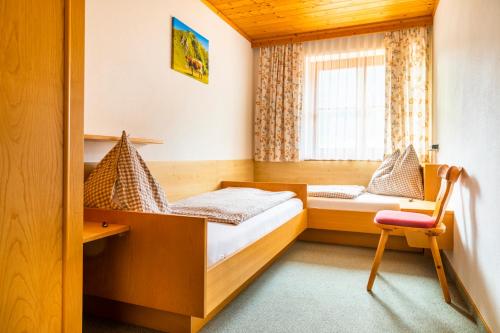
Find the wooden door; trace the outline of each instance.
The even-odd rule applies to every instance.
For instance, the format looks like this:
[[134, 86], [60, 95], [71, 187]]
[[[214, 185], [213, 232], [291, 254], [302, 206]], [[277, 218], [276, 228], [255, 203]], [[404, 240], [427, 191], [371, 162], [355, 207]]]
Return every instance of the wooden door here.
[[[83, 48], [71, 56], [71, 41], [64, 28], [73, 24], [69, 19], [72, 0], [0, 0], [0, 332], [52, 332], [69, 331], [69, 326], [81, 331], [81, 307], [68, 312], [64, 306], [68, 302], [78, 307], [81, 302], [81, 295], [76, 291], [82, 284], [75, 277], [79, 272], [81, 280], [81, 249], [79, 261], [75, 255], [81, 247], [77, 245], [80, 217], [76, 207], [81, 195], [77, 190], [83, 180], [77, 180], [79, 168], [72, 167], [82, 160], [78, 139], [81, 125], [77, 123], [83, 111], [82, 90], [83, 71], [69, 69], [83, 67], [83, 61], [70, 64], [69, 60], [79, 54], [83, 55]], [[66, 279], [65, 270], [71, 270], [74, 274], [71, 284]], [[74, 156], [68, 154], [71, 142], [75, 145]], [[73, 32], [74, 37], [81, 42], [83, 37]]]

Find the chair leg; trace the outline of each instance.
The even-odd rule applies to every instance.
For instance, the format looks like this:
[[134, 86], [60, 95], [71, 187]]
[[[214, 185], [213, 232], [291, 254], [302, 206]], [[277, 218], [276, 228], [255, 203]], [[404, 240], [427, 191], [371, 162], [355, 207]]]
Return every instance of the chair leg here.
[[436, 236], [429, 236], [429, 242], [434, 262], [438, 277], [442, 290], [444, 298], [447, 303], [451, 303], [451, 299], [444, 270], [442, 263], [438, 245]]
[[382, 258], [385, 248], [387, 240], [389, 236], [389, 231], [387, 230], [382, 229], [382, 232], [379, 241], [374, 260], [372, 266], [370, 275], [367, 286], [367, 291], [371, 291], [373, 286], [376, 275]]

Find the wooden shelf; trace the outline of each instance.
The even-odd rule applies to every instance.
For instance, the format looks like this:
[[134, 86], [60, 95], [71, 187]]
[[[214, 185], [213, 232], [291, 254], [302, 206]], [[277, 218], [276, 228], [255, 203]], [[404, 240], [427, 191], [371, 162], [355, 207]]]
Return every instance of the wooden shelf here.
[[[87, 141], [97, 141], [104, 142], [109, 141], [117, 141], [121, 140], [121, 137], [117, 136], [98, 135], [90, 134], [85, 134], [84, 136], [84, 140]], [[163, 140], [157, 139], [147, 138], [131, 137], [130, 136], [129, 141], [136, 144], [163, 144], [164, 142]]]
[[114, 224], [110, 224], [109, 223], [107, 227], [103, 227], [101, 223], [95, 222], [84, 222], [83, 233], [83, 243], [85, 243], [93, 241], [107, 237], [124, 233], [129, 231], [130, 227], [127, 225]]

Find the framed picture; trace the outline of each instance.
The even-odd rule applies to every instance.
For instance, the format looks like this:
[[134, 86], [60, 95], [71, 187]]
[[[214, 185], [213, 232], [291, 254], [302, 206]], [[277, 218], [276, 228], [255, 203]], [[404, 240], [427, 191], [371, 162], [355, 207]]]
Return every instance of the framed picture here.
[[184, 74], [204, 83], [208, 84], [209, 74], [209, 41], [204, 37], [173, 16], [172, 21], [172, 50], [171, 65], [173, 69]]

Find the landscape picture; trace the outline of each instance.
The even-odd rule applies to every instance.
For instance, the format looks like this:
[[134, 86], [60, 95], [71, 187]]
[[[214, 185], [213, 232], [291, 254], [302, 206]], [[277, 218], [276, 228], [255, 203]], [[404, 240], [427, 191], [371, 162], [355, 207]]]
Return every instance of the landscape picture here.
[[172, 69], [182, 73], [202, 82], [208, 84], [209, 72], [209, 41], [204, 37], [173, 16], [172, 21]]

